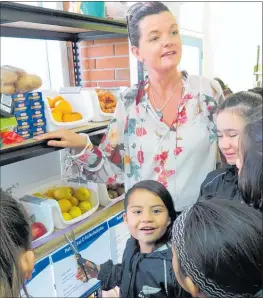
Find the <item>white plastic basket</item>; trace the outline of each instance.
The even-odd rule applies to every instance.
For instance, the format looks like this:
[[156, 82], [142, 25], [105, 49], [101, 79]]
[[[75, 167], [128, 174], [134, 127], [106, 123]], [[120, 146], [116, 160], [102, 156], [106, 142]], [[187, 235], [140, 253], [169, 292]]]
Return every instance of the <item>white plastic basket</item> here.
[[[100, 122], [110, 120], [114, 115], [114, 113], [106, 113], [102, 111], [100, 105], [97, 93], [96, 94], [95, 88], [85, 88], [80, 91], [84, 94], [87, 91], [93, 91], [95, 92], [95, 96], [92, 97], [92, 100], [94, 112], [92, 119], [92, 121], [96, 122]], [[98, 88], [102, 90], [107, 90], [113, 93], [117, 99], [118, 101], [120, 97], [120, 95], [123, 91], [127, 89], [127, 87], [119, 87], [113, 88]]]
[[49, 203], [45, 200], [37, 200], [37, 199], [32, 202], [24, 201], [22, 200], [20, 201], [24, 207], [28, 216], [34, 218], [33, 222], [40, 222], [46, 227], [47, 231], [45, 234], [33, 241], [39, 240], [48, 236], [52, 234], [54, 230], [54, 222], [52, 216], [52, 210], [50, 207]]
[[[52, 214], [52, 220], [55, 227], [59, 229], [63, 229], [84, 219], [95, 213], [99, 206], [99, 201], [98, 196], [97, 185], [94, 183], [89, 183], [85, 185], [67, 181], [66, 180], [62, 180], [60, 176], [55, 176], [39, 182], [30, 185], [24, 188], [17, 189], [14, 195], [16, 198], [20, 198], [25, 195], [31, 195], [31, 197], [33, 193], [44, 193], [47, 189], [60, 186], [67, 186], [76, 188], [83, 186], [87, 187], [90, 191], [90, 201], [92, 205], [92, 209], [78, 217], [69, 221], [65, 221], [62, 216], [59, 205], [57, 201], [53, 199], [42, 199], [48, 205], [51, 210]], [[50, 211], [42, 211], [46, 214]]]
[[107, 188], [106, 184], [100, 184], [102, 183], [98, 184], [97, 183], [97, 187], [99, 199], [100, 205], [104, 207], [107, 206], [107, 205], [115, 200], [117, 200], [121, 197], [120, 196], [114, 199], [112, 199], [109, 197]]
[[[47, 122], [47, 131], [52, 131], [57, 130], [61, 128], [69, 129], [78, 127], [88, 125], [89, 121], [93, 118], [94, 114], [92, 99], [96, 96], [96, 92], [91, 90], [84, 94], [82, 92], [78, 93], [65, 93], [61, 94], [54, 90], [43, 90], [42, 92], [43, 100], [45, 104], [45, 114]], [[51, 110], [47, 97], [53, 97], [60, 95], [71, 104], [73, 112], [78, 112], [82, 114], [83, 119], [77, 121], [71, 122], [59, 122], [55, 121], [52, 115]]]

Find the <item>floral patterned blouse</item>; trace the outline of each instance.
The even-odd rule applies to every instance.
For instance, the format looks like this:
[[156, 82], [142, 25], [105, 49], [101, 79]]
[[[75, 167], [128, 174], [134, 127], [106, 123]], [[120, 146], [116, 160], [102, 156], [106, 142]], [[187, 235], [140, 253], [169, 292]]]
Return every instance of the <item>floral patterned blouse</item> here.
[[82, 175], [85, 179], [100, 183], [124, 183], [126, 191], [136, 183], [144, 179], [156, 180], [166, 186], [172, 195], [176, 211], [182, 211], [197, 201], [201, 184], [209, 172], [215, 169], [217, 148], [216, 132], [214, 116], [217, 104], [224, 99], [222, 91], [217, 81], [184, 73], [183, 79], [184, 93], [178, 108], [178, 115], [176, 120], [169, 128], [162, 120], [162, 116], [155, 111], [148, 99], [147, 90], [149, 83], [145, 81], [141, 83], [138, 89], [134, 87], [128, 89], [118, 102], [114, 116], [109, 125], [99, 147], [94, 146], [93, 150], [87, 150], [73, 160], [83, 167]]

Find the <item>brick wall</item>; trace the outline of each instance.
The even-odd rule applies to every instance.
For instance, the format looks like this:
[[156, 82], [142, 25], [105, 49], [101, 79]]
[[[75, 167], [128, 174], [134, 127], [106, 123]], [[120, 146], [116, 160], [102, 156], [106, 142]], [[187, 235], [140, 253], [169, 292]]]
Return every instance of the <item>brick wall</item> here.
[[[129, 52], [128, 47], [128, 38], [120, 38], [118, 39], [110, 39], [102, 40], [84, 41], [80, 42], [80, 57], [82, 72], [83, 87], [107, 87], [130, 86]], [[75, 85], [73, 66], [72, 56], [71, 43], [67, 43], [69, 65], [70, 71], [70, 81], [71, 85]], [[64, 2], [64, 10], [68, 12], [69, 6], [69, 2]]]
[[[84, 41], [80, 42], [80, 57], [82, 72], [83, 87], [98, 87], [96, 86], [105, 87], [130, 86], [129, 52], [128, 45], [128, 38], [120, 38], [118, 39], [111, 39], [88, 41]], [[71, 46], [68, 42], [68, 52], [70, 72], [70, 80], [72, 85], [74, 85], [74, 77]]]

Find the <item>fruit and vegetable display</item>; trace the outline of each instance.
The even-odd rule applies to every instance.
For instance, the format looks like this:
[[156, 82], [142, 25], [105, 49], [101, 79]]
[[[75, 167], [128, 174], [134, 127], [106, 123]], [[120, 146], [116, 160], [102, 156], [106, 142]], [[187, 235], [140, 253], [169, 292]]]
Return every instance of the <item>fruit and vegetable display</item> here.
[[99, 101], [100, 107], [103, 113], [114, 113], [117, 104], [117, 100], [113, 93], [107, 90], [99, 89], [96, 90]]
[[39, 238], [48, 232], [47, 231], [47, 230], [45, 226], [40, 222], [33, 222], [31, 225], [32, 237], [33, 241]]
[[32, 195], [39, 198], [48, 199], [46, 198], [57, 200], [63, 217], [65, 221], [68, 221], [76, 218], [89, 211], [93, 208], [90, 198], [91, 194], [89, 189], [85, 187], [80, 187], [76, 188], [65, 186], [59, 186], [47, 189], [44, 193], [33, 193]]
[[83, 119], [82, 114], [78, 112], [73, 112], [72, 106], [71, 105], [63, 96], [59, 95], [53, 98], [47, 97], [51, 111], [52, 116], [55, 121], [60, 122], [74, 122]]
[[1, 76], [0, 93], [3, 94], [10, 95], [18, 93], [25, 93], [33, 91], [41, 87], [42, 85], [42, 81], [40, 77], [36, 75], [32, 74], [29, 74], [23, 70], [12, 66], [6, 65], [1, 67]]
[[110, 199], [115, 199], [119, 197], [120, 196], [125, 193], [124, 186], [123, 184], [110, 184], [112, 185], [107, 185], [107, 189], [108, 195]]

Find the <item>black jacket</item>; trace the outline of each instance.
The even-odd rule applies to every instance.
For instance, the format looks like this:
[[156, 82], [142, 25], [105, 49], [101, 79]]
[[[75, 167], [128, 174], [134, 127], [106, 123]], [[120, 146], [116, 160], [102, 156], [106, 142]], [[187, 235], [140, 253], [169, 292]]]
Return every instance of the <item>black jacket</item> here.
[[208, 195], [215, 196], [218, 198], [226, 199], [229, 198], [233, 200], [237, 200], [242, 201], [242, 196], [238, 188], [238, 170], [236, 166], [227, 165], [219, 169], [213, 171], [209, 173], [204, 181], [201, 186], [200, 195], [199, 197]]
[[190, 295], [182, 290], [176, 281], [172, 265], [172, 254], [171, 247], [167, 244], [165, 244], [150, 254], [146, 254], [140, 253], [139, 247], [136, 240], [131, 237], [127, 242], [123, 257], [122, 264], [113, 265], [112, 259], [101, 265], [98, 278], [100, 281], [102, 290], [110, 290], [117, 286], [120, 286], [120, 296], [123, 298], [136, 298], [134, 297], [147, 298], [180, 297], [191, 297]]

